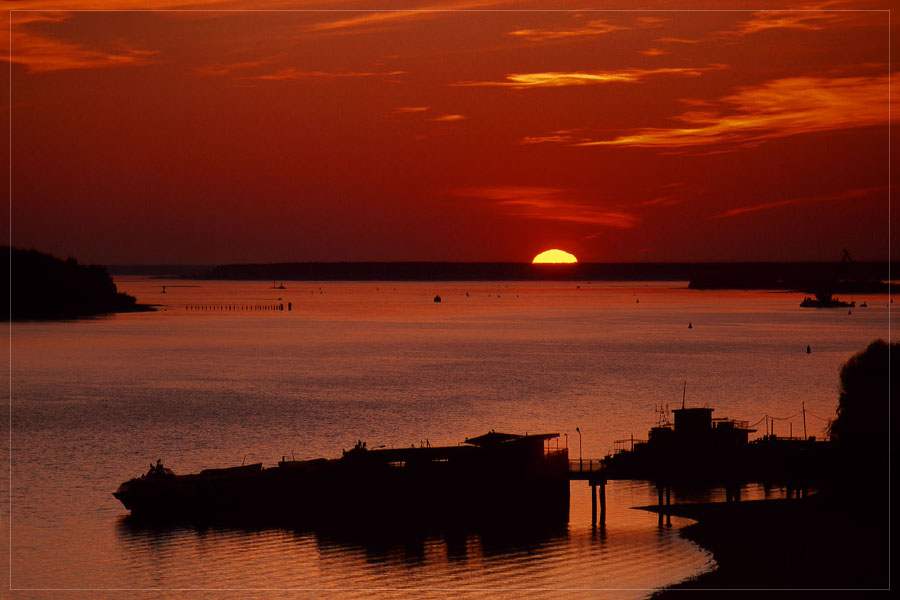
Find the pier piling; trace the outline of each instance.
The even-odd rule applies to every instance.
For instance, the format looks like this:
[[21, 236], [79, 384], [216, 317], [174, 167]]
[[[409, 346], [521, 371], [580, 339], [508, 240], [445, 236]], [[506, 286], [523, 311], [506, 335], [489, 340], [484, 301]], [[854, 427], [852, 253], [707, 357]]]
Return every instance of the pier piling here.
[[663, 522], [664, 517], [663, 515], [664, 511], [663, 494], [663, 485], [659, 482], [657, 482], [658, 508], [658, 527], [662, 529], [664, 521]]
[[599, 485], [600, 485], [599, 491], [600, 511], [600, 522], [601, 526], [605, 526], [606, 516], [606, 480], [601, 480]]

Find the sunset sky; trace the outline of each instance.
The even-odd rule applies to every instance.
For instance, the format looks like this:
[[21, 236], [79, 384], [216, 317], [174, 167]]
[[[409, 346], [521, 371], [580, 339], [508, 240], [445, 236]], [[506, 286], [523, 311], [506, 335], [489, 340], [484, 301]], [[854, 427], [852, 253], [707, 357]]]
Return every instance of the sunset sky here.
[[[858, 260], [887, 260], [889, 253], [889, 2], [762, 3], [802, 10], [782, 12], [669, 10], [756, 7], [759, 3], [726, 1], [593, 4], [646, 11], [513, 11], [509, 8], [570, 8], [584, 3], [457, 0], [389, 3], [351, 0], [265, 2], [265, 8], [340, 10], [239, 12], [260, 2], [22, 1], [5, 3], [12, 33], [2, 27], [12, 57], [11, 74], [11, 244], [107, 264], [381, 260], [527, 261], [548, 247], [571, 251], [581, 261], [838, 260], [844, 247]], [[144, 9], [150, 7], [201, 11], [63, 11], [67, 9]], [[409, 10], [388, 12], [357, 10], [389, 4]]]

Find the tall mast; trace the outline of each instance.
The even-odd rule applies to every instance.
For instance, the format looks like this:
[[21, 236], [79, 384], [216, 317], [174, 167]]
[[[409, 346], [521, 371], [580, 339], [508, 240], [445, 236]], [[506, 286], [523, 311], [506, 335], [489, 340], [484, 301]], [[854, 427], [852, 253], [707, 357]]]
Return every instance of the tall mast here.
[[805, 402], [802, 402], [803, 428], [804, 426], [804, 439], [808, 439], [807, 434], [806, 424], [805, 411]]

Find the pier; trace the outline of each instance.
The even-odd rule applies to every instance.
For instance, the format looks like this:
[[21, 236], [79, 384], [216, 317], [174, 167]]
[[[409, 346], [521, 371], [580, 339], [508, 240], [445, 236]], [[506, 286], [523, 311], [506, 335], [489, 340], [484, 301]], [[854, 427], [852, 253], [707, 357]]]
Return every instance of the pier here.
[[184, 306], [184, 310], [188, 311], [209, 312], [246, 312], [283, 311], [292, 311], [292, 302], [285, 303], [280, 301], [276, 303], [265, 302], [267, 303], [218, 303], [188, 304]]
[[830, 442], [810, 437], [777, 437], [773, 433], [749, 442], [749, 434], [754, 431], [746, 421], [712, 417], [713, 409], [706, 407], [688, 408], [674, 409], [674, 423], [669, 423], [667, 413], [662, 415], [657, 426], [651, 428], [647, 441], [631, 439], [617, 442], [614, 452], [602, 459], [569, 460], [569, 479], [585, 481], [591, 488], [592, 525], [604, 525], [606, 514], [606, 485], [611, 480], [644, 480], [656, 484], [661, 527], [664, 514], [668, 525], [671, 518], [669, 511], [673, 488], [686, 488], [699, 485], [724, 488], [726, 503], [740, 502], [742, 485], [753, 482], [782, 487], [786, 498], [805, 498], [810, 490], [827, 478], [832, 451]]
[[599, 506], [599, 523], [604, 524], [606, 520], [606, 486], [608, 482], [607, 471], [604, 467], [602, 461], [598, 459], [580, 459], [569, 461], [569, 479], [586, 481], [591, 489], [592, 525], [598, 525], [598, 504]]

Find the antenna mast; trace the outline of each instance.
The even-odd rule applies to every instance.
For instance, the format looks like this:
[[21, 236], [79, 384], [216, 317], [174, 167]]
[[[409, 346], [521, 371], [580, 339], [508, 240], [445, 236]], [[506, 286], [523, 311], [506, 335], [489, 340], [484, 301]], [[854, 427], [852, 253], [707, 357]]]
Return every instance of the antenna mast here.
[[802, 402], [803, 428], [804, 426], [804, 439], [808, 439], [807, 434], [806, 422], [805, 411], [805, 402]]

